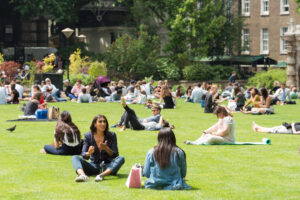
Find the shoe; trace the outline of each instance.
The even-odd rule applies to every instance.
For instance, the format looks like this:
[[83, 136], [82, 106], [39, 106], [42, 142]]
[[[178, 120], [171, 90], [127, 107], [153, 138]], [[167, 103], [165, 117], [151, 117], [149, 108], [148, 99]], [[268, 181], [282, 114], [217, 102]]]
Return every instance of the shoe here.
[[87, 182], [89, 180], [88, 176], [81, 174], [79, 176], [75, 178], [75, 182]]
[[115, 128], [118, 127], [119, 124], [114, 124], [116, 125], [112, 125], [111, 128]]
[[103, 176], [99, 174], [99, 175], [96, 176], [94, 180], [96, 181], [94, 182], [100, 182], [104, 180], [104, 177]]

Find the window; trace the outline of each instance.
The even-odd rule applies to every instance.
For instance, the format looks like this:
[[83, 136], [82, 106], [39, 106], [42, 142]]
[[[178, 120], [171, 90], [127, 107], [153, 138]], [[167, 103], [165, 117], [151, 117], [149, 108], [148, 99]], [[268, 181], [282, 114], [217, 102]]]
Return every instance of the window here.
[[242, 32], [242, 53], [245, 54], [249, 54], [250, 52], [249, 53], [250, 49], [250, 36], [249, 29], [243, 29]]
[[261, 54], [269, 54], [269, 38], [268, 29], [264, 28], [261, 31]]
[[[287, 54], [287, 45], [286, 41], [282, 38], [280, 38], [280, 53], [283, 54]], [[288, 28], [286, 27], [282, 27], [280, 30], [280, 36], [284, 36], [285, 34], [288, 30]]]
[[269, 0], [261, 0], [261, 15], [269, 15]]
[[250, 0], [242, 0], [242, 15], [245, 16], [250, 16]]
[[281, 0], [280, 5], [280, 14], [289, 14], [289, 0]]

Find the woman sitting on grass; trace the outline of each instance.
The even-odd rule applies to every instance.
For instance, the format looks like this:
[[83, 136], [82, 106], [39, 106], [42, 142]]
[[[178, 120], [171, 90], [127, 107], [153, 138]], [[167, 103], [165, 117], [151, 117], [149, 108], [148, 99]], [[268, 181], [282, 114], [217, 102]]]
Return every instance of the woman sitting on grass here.
[[45, 153], [57, 155], [77, 155], [81, 154], [81, 147], [80, 143], [81, 137], [80, 132], [78, 128], [72, 121], [71, 114], [67, 111], [63, 111], [60, 115], [55, 129], [54, 138], [54, 144], [52, 145], [46, 145], [45, 144], [44, 149], [41, 149], [41, 153]]
[[185, 144], [199, 145], [203, 144], [208, 145], [213, 145], [230, 144], [235, 143], [235, 124], [232, 115], [228, 113], [225, 107], [219, 106], [217, 106], [214, 112], [219, 120], [216, 124], [204, 131], [201, 137], [195, 141], [184, 141]]
[[11, 84], [11, 97], [9, 101], [6, 103], [11, 104], [19, 104], [19, 93], [16, 89], [15, 86], [16, 86], [15, 84]]
[[[260, 103], [260, 98], [258, 89], [253, 87], [254, 88], [250, 89], [250, 98], [246, 103], [243, 108], [243, 110], [246, 110], [248, 105], [253, 104], [253, 107], [260, 107], [258, 106]], [[249, 108], [248, 111], [250, 110]]]
[[[160, 118], [158, 122], [156, 121], [140, 121], [136, 115], [134, 110], [133, 110], [126, 105], [126, 102], [123, 96], [121, 99], [121, 103], [125, 111], [123, 114], [119, 123], [121, 126], [121, 130], [119, 131], [124, 131], [129, 127], [134, 130], [159, 130], [164, 127], [169, 127], [173, 129], [174, 127], [173, 125], [169, 125], [169, 124], [166, 120], [165, 121], [161, 115]], [[159, 110], [156, 107], [156, 106], [151, 107], [155, 110]]]
[[145, 176], [149, 179], [145, 181], [145, 189], [160, 189], [169, 190], [190, 189], [190, 187], [185, 183], [184, 179], [186, 175], [187, 168], [186, 163], [186, 156], [184, 151], [176, 145], [176, 139], [174, 134], [172, 130], [168, 128], [164, 128], [159, 131], [158, 136], [158, 143], [155, 147], [148, 151], [146, 158], [145, 163], [143, 170], [143, 176]]
[[263, 88], [260, 89], [260, 95], [261, 93], [260, 102], [259, 104], [255, 104], [258, 106], [252, 108], [251, 111], [242, 111], [243, 113], [248, 114], [272, 114], [274, 113], [274, 109], [272, 105], [271, 104], [272, 98], [268, 93], [267, 89], [263, 87]]
[[234, 111], [238, 111], [242, 110], [245, 104], [245, 100], [246, 100], [244, 95], [241, 91], [241, 90], [239, 86], [236, 86], [233, 88], [234, 92], [234, 98], [233, 100], [229, 100], [228, 107], [229, 109]]
[[[158, 103], [158, 104], [163, 106], [164, 109], [173, 109], [175, 106], [173, 99], [172, 93], [168, 86], [169, 85], [163, 85], [161, 89], [160, 96], [160, 101], [156, 103]], [[164, 101], [164, 104], [161, 103]]]
[[42, 94], [43, 93], [38, 92], [36, 94], [35, 92], [32, 98], [26, 105], [24, 111], [24, 115], [27, 116], [31, 115], [35, 115], [35, 113], [37, 109], [42, 108], [40, 102]]
[[[109, 131], [109, 125], [107, 119], [104, 115], [97, 115], [93, 120], [90, 127], [90, 131], [84, 135], [84, 139], [82, 151], [82, 158], [78, 156], [72, 156], [72, 163], [75, 170], [78, 175], [75, 180], [77, 182], [86, 182], [89, 180], [88, 175], [97, 175], [95, 179], [96, 182], [103, 180], [105, 176], [111, 175], [116, 175], [119, 170], [125, 161], [123, 156], [119, 156], [117, 141], [117, 137], [115, 133]], [[85, 161], [89, 159], [91, 160], [91, 162]]]
[[300, 134], [300, 123], [293, 123], [289, 124], [287, 123], [283, 123], [283, 125], [279, 126], [272, 127], [270, 128], [264, 127], [257, 125], [254, 121], [252, 127], [255, 132], [272, 133], [289, 134]]

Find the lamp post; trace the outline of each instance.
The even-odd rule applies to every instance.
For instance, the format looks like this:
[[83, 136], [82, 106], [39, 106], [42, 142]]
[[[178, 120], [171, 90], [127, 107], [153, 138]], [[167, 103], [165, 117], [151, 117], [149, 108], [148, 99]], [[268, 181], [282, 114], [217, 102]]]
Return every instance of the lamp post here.
[[80, 42], [85, 42], [86, 36], [82, 34], [76, 37], [78, 38]]
[[[68, 45], [68, 41], [71, 35], [73, 34], [74, 30], [69, 28], [66, 28], [61, 31], [65, 36], [67, 39], [67, 47]], [[69, 66], [68, 64], [67, 74], [67, 78], [69, 81]]]

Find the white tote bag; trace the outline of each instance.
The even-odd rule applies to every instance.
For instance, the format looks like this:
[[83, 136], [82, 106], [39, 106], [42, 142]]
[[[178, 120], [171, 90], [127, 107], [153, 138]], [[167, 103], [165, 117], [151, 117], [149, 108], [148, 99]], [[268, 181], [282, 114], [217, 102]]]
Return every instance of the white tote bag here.
[[141, 180], [142, 172], [142, 168], [140, 164], [136, 164], [134, 165], [133, 165], [130, 172], [126, 182], [126, 186], [129, 188], [141, 188]]

